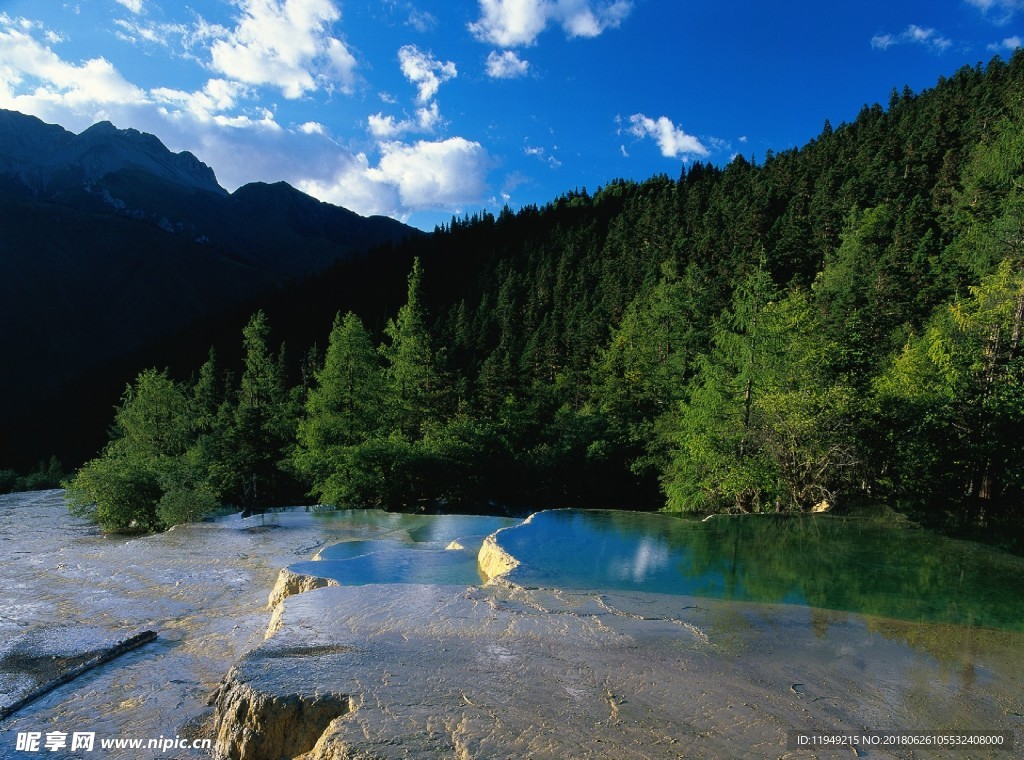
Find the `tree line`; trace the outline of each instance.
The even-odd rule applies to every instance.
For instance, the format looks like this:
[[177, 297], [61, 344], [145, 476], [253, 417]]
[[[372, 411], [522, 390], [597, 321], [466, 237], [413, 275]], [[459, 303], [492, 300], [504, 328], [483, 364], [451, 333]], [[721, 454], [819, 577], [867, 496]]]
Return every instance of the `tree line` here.
[[[268, 312], [258, 311], [243, 332], [243, 356], [227, 370], [212, 356], [191, 380], [147, 369], [130, 385], [117, 409], [111, 442], [70, 481], [74, 503], [117, 529], [152, 529], [193, 517], [223, 502], [252, 507], [310, 498], [334, 505], [405, 508], [589, 505], [696, 511], [799, 511], [862, 500], [883, 500], [920, 518], [958, 531], [1019, 529], [1022, 494], [1024, 261], [1024, 53], [962, 70], [923, 93], [893, 91], [888, 107], [866, 106], [853, 122], [823, 129], [808, 145], [753, 161], [740, 156], [723, 168], [697, 162], [673, 178], [613, 182], [591, 194], [579, 188], [544, 206], [454, 219], [428, 236], [338, 267], [281, 295], [268, 310], [294, 345], [313, 346], [299, 356], [271, 347]], [[291, 315], [314, 304], [338, 310], [322, 351], [325, 327], [304, 325]], [[383, 316], [377, 293], [394, 293], [397, 264], [406, 267], [405, 304]]]

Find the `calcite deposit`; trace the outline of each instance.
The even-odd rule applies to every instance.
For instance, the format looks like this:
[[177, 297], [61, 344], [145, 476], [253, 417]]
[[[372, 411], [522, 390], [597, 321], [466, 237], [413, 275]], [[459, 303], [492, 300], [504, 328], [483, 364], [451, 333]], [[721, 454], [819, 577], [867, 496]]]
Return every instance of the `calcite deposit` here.
[[315, 589], [338, 584], [335, 580], [318, 576], [298, 573], [286, 567], [280, 570], [278, 577], [268, 599], [268, 609], [273, 610], [285, 599], [292, 595]]
[[[726, 603], [682, 597], [527, 589], [500, 582], [483, 587], [458, 588], [405, 584], [322, 588], [285, 599], [277, 632], [233, 667], [215, 703], [219, 756], [250, 760], [297, 756], [272, 754], [237, 739], [240, 727], [282, 722], [267, 705], [331, 695], [339, 709], [301, 725], [302, 760], [350, 758], [750, 758], [811, 756], [786, 749], [788, 730], [941, 729], [954, 725], [1005, 726], [1021, 708], [1019, 635], [990, 632], [957, 649], [950, 628], [935, 626], [933, 644], [994, 676], [983, 685], [963, 668], [937, 661], [927, 650], [909, 647], [903, 634], [892, 635], [884, 621], [795, 607]], [[872, 751], [871, 757], [913, 757], [905, 754]]]
[[[183, 526], [159, 535], [135, 538], [107, 536], [68, 516], [60, 491], [0, 497], [0, 601], [0, 703], [18, 699], [47, 673], [139, 630], [157, 630], [159, 638], [30, 703], [2, 724], [0, 757], [18, 757], [14, 740], [21, 732], [90, 731], [100, 740], [183, 736], [214, 739], [214, 755], [248, 760], [372, 758], [743, 758], [814, 757], [786, 747], [788, 730], [1006, 730], [1024, 733], [1024, 637], [1017, 629], [897, 619], [788, 604], [770, 604], [590, 586], [565, 591], [565, 575], [532, 566], [538, 545], [526, 530], [485, 542], [482, 537], [515, 521], [482, 518], [294, 511]], [[589, 580], [596, 565], [621, 570], [593, 545], [549, 540], [563, 567], [577, 563]], [[642, 535], [626, 570], [676, 567], [678, 560]], [[89, 758], [140, 760], [137, 749], [97, 750]], [[192, 747], [148, 756], [202, 760], [211, 754]], [[1004, 595], [974, 600], [980, 611], [1009, 604]], [[637, 524], [636, 516], [615, 513], [620, 528]], [[887, 757], [882, 750], [861, 748], [861, 757]], [[266, 601], [277, 577], [272, 620]], [[54, 752], [47, 757], [81, 759], [81, 753]], [[323, 555], [325, 575], [318, 575], [316, 555]], [[409, 582], [436, 572], [434, 583]]]
[[[218, 714], [224, 717], [217, 724], [216, 746], [220, 756], [231, 758], [292, 758], [309, 751], [333, 720], [350, 712], [352, 705], [350, 696], [331, 692], [323, 693], [316, 689], [301, 693], [274, 694], [266, 685], [257, 690], [236, 679], [233, 670], [215, 696]], [[253, 655], [254, 665], [260, 658], [275, 657], [274, 651], [264, 651]], [[322, 656], [325, 652], [305, 651], [306, 656]]]

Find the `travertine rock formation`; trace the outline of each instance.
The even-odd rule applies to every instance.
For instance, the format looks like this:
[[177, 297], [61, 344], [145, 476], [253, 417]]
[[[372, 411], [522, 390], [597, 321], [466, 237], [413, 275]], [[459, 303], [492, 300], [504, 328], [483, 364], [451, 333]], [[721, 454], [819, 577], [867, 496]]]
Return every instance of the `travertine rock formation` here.
[[[216, 745], [219, 757], [240, 760], [247, 758], [257, 758], [264, 760], [291, 759], [312, 749], [332, 720], [349, 712], [352, 706], [349, 696], [329, 692], [321, 693], [316, 690], [276, 694], [268, 689], [265, 681], [257, 689], [238, 677], [234, 668], [212, 700], [220, 720], [217, 725]], [[257, 654], [253, 659], [259, 661], [261, 655]]]

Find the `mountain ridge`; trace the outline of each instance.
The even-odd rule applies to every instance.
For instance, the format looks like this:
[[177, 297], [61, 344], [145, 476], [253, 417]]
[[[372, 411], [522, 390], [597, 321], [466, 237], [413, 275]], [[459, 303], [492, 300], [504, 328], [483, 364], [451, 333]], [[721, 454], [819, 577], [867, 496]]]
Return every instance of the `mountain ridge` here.
[[58, 125], [48, 124], [37, 118], [14, 111], [0, 109], [0, 172], [18, 177], [35, 196], [53, 198], [67, 187], [96, 181], [104, 176], [127, 166], [135, 165], [167, 181], [220, 195], [229, 194], [217, 181], [214, 170], [188, 151], [172, 153], [156, 136], [133, 129], [119, 129], [108, 121], [98, 122], [77, 135]]
[[[0, 352], [7, 368], [0, 376], [0, 394], [19, 403], [0, 408], [0, 429], [17, 419], [30, 425], [34, 410], [64, 392], [77, 378], [107, 367], [199, 320], [211, 318], [283, 285], [320, 272], [334, 264], [422, 233], [391, 218], [369, 217], [317, 200], [284, 183], [250, 183], [230, 193], [218, 184], [213, 170], [189, 152], [173, 153], [154, 135], [101, 122], [78, 134], [28, 115], [0, 109]], [[10, 456], [18, 430], [0, 443], [0, 457]]]

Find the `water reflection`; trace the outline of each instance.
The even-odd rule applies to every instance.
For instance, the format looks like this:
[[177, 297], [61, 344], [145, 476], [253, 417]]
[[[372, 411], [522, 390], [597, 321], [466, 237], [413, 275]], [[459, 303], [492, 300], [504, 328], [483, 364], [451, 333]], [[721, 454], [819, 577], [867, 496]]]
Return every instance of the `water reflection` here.
[[715, 518], [706, 522], [665, 516], [606, 511], [555, 510], [536, 514], [528, 523], [499, 533], [498, 544], [522, 563], [509, 577], [520, 585], [629, 590], [756, 602], [796, 604], [908, 620], [1024, 631], [1024, 559], [978, 545], [953, 540], [879, 520], [827, 516], [787, 517], [760, 516]]
[[399, 583], [418, 583], [440, 585], [478, 585], [484, 581], [478, 570], [477, 555], [484, 538], [495, 531], [520, 524], [521, 520], [494, 516], [393, 514], [375, 510], [349, 510], [333, 513], [319, 513], [318, 519], [328, 522], [334, 534], [343, 536], [347, 533], [354, 538], [327, 546], [319, 551], [315, 561], [301, 562], [288, 566], [295, 573], [332, 579], [345, 586]]
[[330, 534], [343, 537], [347, 534], [356, 539], [381, 538], [398, 540], [414, 543], [448, 543], [461, 537], [472, 535], [487, 535], [505, 527], [516, 525], [523, 521], [515, 518], [453, 514], [441, 515], [427, 515], [384, 512], [376, 509], [337, 510], [323, 509], [308, 513], [292, 510], [271, 511], [257, 516], [246, 518], [244, 522], [255, 527], [286, 527], [307, 525], [311, 519]]
[[315, 561], [295, 563], [288, 568], [295, 573], [333, 579], [342, 585], [351, 586], [374, 584], [412, 583], [439, 585], [478, 585], [483, 582], [477, 566], [477, 551], [433, 549], [411, 550], [407, 548], [395, 549], [379, 549], [371, 553], [346, 559], [326, 559]]

